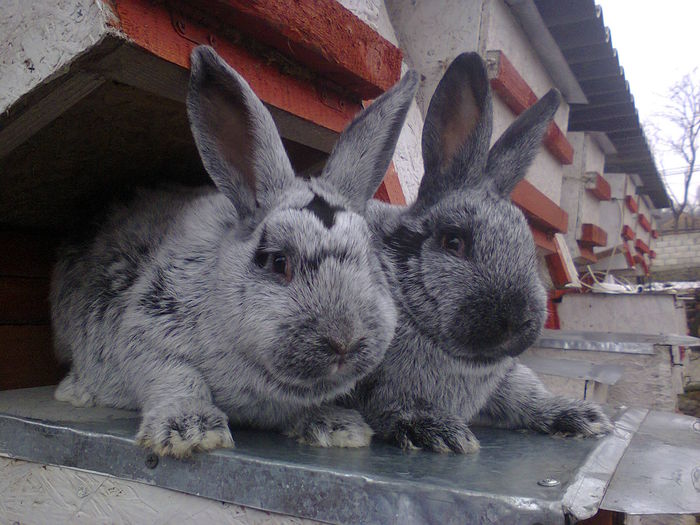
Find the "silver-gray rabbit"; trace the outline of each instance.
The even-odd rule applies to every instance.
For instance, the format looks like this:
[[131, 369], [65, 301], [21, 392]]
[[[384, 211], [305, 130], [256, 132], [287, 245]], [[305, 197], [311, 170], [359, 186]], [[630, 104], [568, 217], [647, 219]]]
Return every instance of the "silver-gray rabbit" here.
[[307, 181], [295, 176], [271, 116], [243, 79], [209, 47], [193, 50], [187, 105], [192, 131], [204, 165], [217, 188], [144, 191], [128, 205], [115, 208], [94, 238], [65, 249], [53, 273], [51, 300], [56, 352], [71, 364], [70, 372], [57, 388], [55, 397], [79, 406], [102, 405], [140, 410], [143, 415], [136, 441], [160, 454], [187, 456], [191, 451], [234, 446], [227, 422], [280, 430], [305, 442], [322, 446], [366, 446], [372, 433], [357, 411], [336, 407], [326, 402], [347, 391], [379, 363], [394, 332], [396, 312], [364, 218], [365, 207], [384, 175], [417, 84], [417, 76], [412, 72], [359, 116], [341, 136], [321, 177]]
[[429, 105], [422, 140], [425, 174], [415, 203], [406, 209], [375, 202], [370, 205], [368, 219], [373, 227], [399, 313], [396, 335], [378, 369], [366, 377], [343, 403], [358, 408], [378, 435], [405, 448], [418, 448], [465, 453], [478, 449], [478, 443], [467, 424], [479, 423], [512, 428], [527, 428], [547, 433], [602, 434], [611, 430], [611, 422], [596, 404], [557, 397], [548, 392], [531, 370], [518, 363], [516, 357], [538, 338], [546, 315], [546, 295], [539, 278], [533, 239], [523, 214], [508, 200], [513, 187], [523, 178], [537, 152], [544, 133], [559, 104], [560, 96], [554, 89], [524, 113], [502, 135], [491, 149], [492, 103], [485, 65], [476, 52], [460, 55], [448, 68]]

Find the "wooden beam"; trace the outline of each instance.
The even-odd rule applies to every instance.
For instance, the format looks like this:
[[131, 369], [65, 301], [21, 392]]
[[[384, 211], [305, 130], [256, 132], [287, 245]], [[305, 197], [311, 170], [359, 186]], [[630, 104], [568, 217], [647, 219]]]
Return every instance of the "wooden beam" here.
[[0, 276], [0, 325], [9, 324], [47, 324], [49, 320], [49, 278], [42, 278], [6, 277]]
[[648, 245], [643, 241], [641, 239], [637, 239], [635, 243], [635, 248], [638, 252], [642, 253], [649, 254], [651, 250], [650, 249]]
[[601, 201], [609, 201], [611, 198], [611, 189], [610, 185], [602, 175], [596, 172], [591, 172], [586, 174], [587, 176], [591, 176], [593, 179], [586, 183], [585, 187], [588, 192]]
[[[514, 114], [518, 115], [534, 104], [539, 99], [501, 50], [489, 50], [486, 55], [491, 87], [501, 98]], [[554, 121], [552, 121], [543, 139], [543, 143], [553, 156], [563, 164], [571, 164], [573, 160], [573, 148], [566, 138], [564, 134]]]
[[633, 213], [637, 213], [638, 211], [638, 204], [636, 199], [631, 195], [625, 195], [624, 200], [625, 204], [629, 211]]
[[633, 229], [628, 225], [623, 225], [622, 231], [621, 234], [622, 238], [626, 241], [630, 241], [635, 239], [636, 235]]
[[651, 232], [651, 236], [653, 239], [657, 239], [660, 236], [658, 230], [654, 229], [652, 229]]
[[522, 180], [515, 188], [511, 194], [511, 201], [522, 210], [530, 223], [545, 232], [550, 233], [566, 233], [568, 226], [568, 214], [545, 195], [534, 187], [531, 183], [526, 180]]
[[581, 236], [577, 241], [579, 245], [583, 245], [589, 248], [594, 246], [599, 247], [603, 247], [607, 245], [607, 232], [595, 224], [587, 223], [582, 225], [582, 232]]
[[401, 72], [402, 52], [335, 0], [280, 0], [260, 2], [252, 2], [248, 0], [198, 0], [199, 10], [207, 10], [224, 24], [275, 49], [312, 70], [366, 99], [378, 96], [398, 81]]
[[181, 23], [174, 25], [171, 12], [165, 4], [146, 0], [120, 0], [114, 4], [117, 17], [113, 24], [134, 44], [164, 60], [184, 68], [189, 68], [189, 57], [192, 49], [200, 43], [213, 43], [217, 52], [245, 78], [261, 100], [275, 107], [308, 120], [333, 131], [340, 132], [361, 108], [360, 99], [352, 100], [331, 89], [326, 89], [301, 75], [289, 75], [282, 66], [253, 53], [250, 49], [227, 39], [225, 29], [199, 23], [188, 19], [178, 19]]
[[406, 201], [397, 172], [392, 161], [384, 179], [374, 196], [377, 199], [391, 204], [402, 205], [406, 205]]
[[0, 356], [2, 356], [2, 366], [0, 366], [0, 390], [23, 388], [57, 384], [66, 371], [57, 361], [52, 352], [51, 331], [48, 325], [37, 326], [27, 325], [6, 325], [0, 327]]
[[552, 233], [547, 232], [543, 231], [532, 225], [531, 225], [530, 229], [533, 237], [533, 240], [536, 246], [544, 251], [547, 255], [556, 253], [557, 249], [555, 241]]
[[643, 213], [639, 213], [637, 218], [638, 222], [643, 229], [647, 232], [651, 232], [651, 225], [649, 221]]

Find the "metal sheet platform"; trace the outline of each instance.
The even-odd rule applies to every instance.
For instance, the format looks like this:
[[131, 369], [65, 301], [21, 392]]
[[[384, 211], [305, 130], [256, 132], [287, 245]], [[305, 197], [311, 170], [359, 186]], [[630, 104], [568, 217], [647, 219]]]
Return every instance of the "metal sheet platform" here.
[[[199, 454], [188, 460], [164, 458], [154, 461], [151, 454], [133, 444], [139, 420], [134, 412], [101, 408], [78, 408], [53, 400], [51, 387], [0, 392], [0, 455], [31, 461], [91, 471], [218, 500], [333, 523], [536, 523], [563, 523], [592, 516], [599, 507], [613, 472], [647, 412], [633, 408], [615, 412], [616, 432], [604, 439], [568, 439], [531, 433], [482, 428], [473, 429], [483, 445], [479, 453], [469, 456], [442, 455], [423, 451], [404, 452], [379, 441], [364, 449], [324, 449], [305, 446], [278, 434], [234, 429], [237, 449]], [[548, 487], [537, 483], [549, 478], [559, 483]]]

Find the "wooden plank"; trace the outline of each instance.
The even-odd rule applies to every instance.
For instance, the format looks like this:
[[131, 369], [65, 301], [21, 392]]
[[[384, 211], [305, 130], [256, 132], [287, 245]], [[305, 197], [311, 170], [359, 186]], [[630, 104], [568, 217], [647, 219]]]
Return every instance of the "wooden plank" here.
[[629, 211], [633, 213], [637, 213], [638, 211], [638, 204], [635, 198], [631, 195], [626, 195], [624, 199], [625, 204]]
[[643, 229], [647, 232], [651, 232], [651, 225], [649, 221], [643, 213], [639, 213], [637, 218], [638, 222]]
[[607, 245], [607, 232], [597, 225], [590, 223], [582, 224], [582, 232], [581, 236], [577, 241], [579, 245], [583, 245], [589, 248], [594, 246], [603, 247]]
[[4, 277], [0, 276], [0, 324], [45, 324], [49, 322], [49, 305], [48, 301], [49, 289], [49, 280], [40, 278]]
[[402, 52], [335, 0], [277, 0], [273, 2], [251, 2], [247, 0], [222, 0], [200, 1], [198, 8], [209, 12], [224, 23], [257, 40], [275, 48], [281, 53], [288, 56], [366, 99], [376, 97], [397, 82], [400, 76], [402, 60]]
[[536, 246], [544, 251], [548, 255], [556, 253], [556, 244], [554, 240], [553, 234], [548, 232], [543, 231], [532, 225], [531, 225], [530, 229], [533, 236], [533, 240]]
[[635, 243], [635, 248], [638, 252], [648, 254], [650, 253], [650, 249], [648, 245], [642, 240], [641, 239], [637, 239]]
[[55, 257], [56, 239], [44, 235], [26, 234], [18, 232], [0, 231], [0, 269], [0, 276], [31, 277], [49, 278], [52, 264]]
[[96, 89], [105, 81], [98, 76], [90, 73], [79, 72], [73, 75], [56, 87], [43, 98], [32, 104], [29, 108], [6, 125], [0, 127], [0, 157], [4, 157], [18, 146]]
[[596, 172], [590, 172], [585, 175], [592, 177], [591, 181], [586, 183], [585, 187], [588, 192], [601, 201], [609, 201], [611, 198], [611, 186], [603, 176]]
[[624, 240], [626, 241], [630, 241], [635, 239], [636, 235], [633, 230], [629, 225], [624, 225], [622, 229], [621, 235]]
[[348, 98], [331, 89], [326, 89], [301, 75], [286, 74], [280, 66], [257, 55], [242, 46], [227, 40], [222, 29], [206, 26], [187, 20], [184, 30], [189, 39], [177, 32], [171, 19], [171, 13], [164, 4], [151, 2], [147, 0], [121, 0], [114, 5], [119, 19], [114, 22], [117, 29], [135, 44], [162, 59], [184, 68], [189, 68], [189, 58], [191, 51], [199, 41], [213, 43], [217, 52], [245, 78], [259, 97], [268, 104], [339, 133], [361, 108], [359, 101]]
[[391, 204], [406, 205], [406, 200], [398, 176], [398, 174], [392, 161], [388, 169], [384, 179], [374, 196], [377, 199]]
[[66, 372], [66, 368], [60, 365], [55, 358], [52, 351], [50, 326], [46, 325], [38, 326], [16, 326], [0, 325], [0, 390], [23, 388], [56, 384]]
[[624, 241], [622, 247], [626, 262], [627, 262], [629, 268], [634, 268], [635, 266], [635, 262], [628, 245], [627, 241]]
[[553, 233], [557, 232], [566, 233], [568, 226], [568, 214], [545, 195], [534, 187], [531, 183], [526, 180], [522, 180], [515, 188], [511, 194], [511, 201], [524, 212], [530, 223], [546, 232]]
[[[534, 104], [538, 100], [537, 96], [501, 50], [489, 50], [486, 55], [491, 87], [501, 98], [514, 114], [518, 115]], [[543, 142], [545, 146], [560, 163], [567, 165], [573, 162], [573, 148], [566, 138], [564, 134], [553, 120], [544, 136]]]
[[585, 245], [579, 245], [579, 258], [586, 262], [590, 263], [594, 263], [598, 261], [598, 258], [591, 248]]

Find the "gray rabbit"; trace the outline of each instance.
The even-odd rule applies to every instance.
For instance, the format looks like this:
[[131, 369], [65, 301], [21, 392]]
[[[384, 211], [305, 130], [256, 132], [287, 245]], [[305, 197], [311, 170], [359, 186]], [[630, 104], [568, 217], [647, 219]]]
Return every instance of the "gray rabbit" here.
[[[187, 108], [195, 141], [204, 165], [217, 188], [142, 191], [131, 204], [114, 208], [94, 239], [66, 248], [53, 272], [51, 298], [56, 351], [72, 368], [55, 392], [55, 398], [80, 406], [103, 405], [140, 410], [143, 415], [136, 441], [158, 453], [182, 457], [194, 451], [234, 446], [227, 422], [280, 431], [318, 446], [365, 446], [372, 433], [357, 411], [334, 406], [330, 400], [344, 393], [380, 362], [393, 334], [397, 314], [363, 214], [387, 167], [418, 81], [413, 72], [363, 112], [341, 136], [321, 177], [308, 181], [295, 176], [271, 116], [245, 81], [210, 48], [200, 47], [192, 52]], [[344, 178], [350, 166], [352, 179]]]
[[552, 396], [533, 373], [515, 358], [532, 344], [540, 334], [546, 311], [545, 291], [539, 279], [534, 244], [524, 215], [508, 200], [513, 187], [522, 179], [536, 154], [543, 135], [561, 100], [554, 89], [512, 123], [491, 149], [492, 103], [485, 65], [477, 53], [461, 54], [448, 68], [429, 105], [422, 140], [425, 174], [415, 203], [406, 209], [375, 202], [370, 205], [368, 218], [376, 236], [399, 314], [395, 337], [378, 369], [366, 377], [343, 403], [358, 408], [378, 435], [403, 447], [467, 453], [478, 449], [478, 442], [468, 427], [469, 423], [534, 430], [546, 433], [603, 434], [613, 427], [598, 405]]

